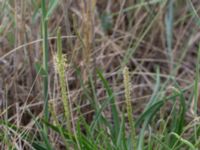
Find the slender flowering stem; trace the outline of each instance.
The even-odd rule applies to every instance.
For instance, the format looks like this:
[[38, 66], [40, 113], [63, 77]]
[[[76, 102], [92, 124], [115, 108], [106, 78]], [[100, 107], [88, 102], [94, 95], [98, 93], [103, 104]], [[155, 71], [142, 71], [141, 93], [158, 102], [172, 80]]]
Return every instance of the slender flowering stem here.
[[48, 38], [47, 23], [48, 21], [46, 19], [46, 0], [42, 0], [42, 30], [43, 46], [43, 67], [47, 74], [43, 78], [44, 86], [43, 84], [44, 92], [44, 116], [46, 121], [47, 121], [49, 117], [48, 106]]
[[131, 97], [130, 94], [131, 96], [130, 92], [131, 93], [130, 89], [130, 85], [129, 72], [127, 67], [125, 67], [123, 71], [124, 80], [125, 94], [126, 106], [128, 115], [128, 119], [131, 131], [131, 141], [132, 139], [133, 149], [135, 150], [137, 145], [136, 144], [136, 140], [135, 125], [133, 117], [133, 113], [131, 101]]

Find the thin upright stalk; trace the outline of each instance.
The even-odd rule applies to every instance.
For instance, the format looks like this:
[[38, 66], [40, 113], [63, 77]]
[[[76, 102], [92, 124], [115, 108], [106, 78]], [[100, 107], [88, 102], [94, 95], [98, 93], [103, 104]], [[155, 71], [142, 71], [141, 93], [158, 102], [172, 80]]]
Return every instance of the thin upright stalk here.
[[135, 123], [133, 117], [133, 113], [131, 101], [131, 94], [130, 81], [129, 72], [127, 67], [125, 67], [123, 71], [124, 84], [125, 90], [125, 95], [126, 107], [128, 115], [128, 121], [129, 121], [131, 138], [133, 149], [136, 150], [137, 147], [136, 138]]
[[67, 58], [62, 53], [62, 47], [61, 34], [60, 29], [59, 27], [57, 34], [57, 47], [58, 53], [57, 51], [57, 56], [56, 61], [57, 59], [56, 66], [56, 67], [59, 77], [61, 89], [61, 95], [64, 108], [64, 112], [65, 118], [67, 122], [67, 129], [70, 133], [71, 129], [71, 123], [70, 119], [71, 121], [70, 114], [70, 108], [68, 94], [68, 90], [67, 86], [68, 88], [67, 78], [65, 82], [65, 69], [67, 65]]
[[47, 27], [46, 10], [46, 0], [42, 0], [42, 30], [43, 46], [43, 67], [46, 72], [47, 72], [46, 76], [43, 77], [43, 80], [44, 84], [43, 82], [44, 86], [43, 84], [44, 92], [44, 116], [46, 121], [47, 121], [49, 116], [48, 105], [48, 34]]

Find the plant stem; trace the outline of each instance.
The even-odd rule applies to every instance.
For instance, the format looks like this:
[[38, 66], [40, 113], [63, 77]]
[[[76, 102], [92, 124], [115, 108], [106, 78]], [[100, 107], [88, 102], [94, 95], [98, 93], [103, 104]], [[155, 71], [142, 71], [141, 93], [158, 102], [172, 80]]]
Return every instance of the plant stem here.
[[48, 109], [48, 39], [47, 22], [48, 22], [46, 18], [46, 0], [42, 0], [42, 29], [43, 45], [43, 65], [44, 69], [47, 73], [46, 77], [45, 75], [43, 79], [44, 85], [43, 84], [44, 91], [44, 116], [46, 121], [48, 121], [49, 114]]
[[127, 108], [128, 117], [128, 121], [129, 121], [131, 138], [133, 149], [136, 150], [137, 146], [136, 139], [135, 124], [133, 117], [133, 113], [131, 101], [131, 94], [130, 81], [129, 72], [127, 67], [125, 67], [123, 71], [125, 92], [126, 110]]

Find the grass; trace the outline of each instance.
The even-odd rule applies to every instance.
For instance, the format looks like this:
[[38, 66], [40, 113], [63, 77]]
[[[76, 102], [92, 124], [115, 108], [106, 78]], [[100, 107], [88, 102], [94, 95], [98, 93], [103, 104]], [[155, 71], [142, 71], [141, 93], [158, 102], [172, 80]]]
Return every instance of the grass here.
[[46, 121], [48, 121], [49, 117], [48, 102], [48, 64], [49, 58], [48, 60], [49, 55], [48, 44], [48, 30], [47, 32], [48, 28], [48, 21], [46, 17], [47, 15], [46, 4], [46, 0], [42, 0], [41, 4], [42, 12], [42, 30], [43, 46], [43, 68], [46, 73], [46, 74], [43, 78], [43, 82], [44, 82], [43, 86], [44, 92], [44, 116]]
[[200, 3], [195, 0], [191, 1], [155, 0], [148, 1], [141, 0], [134, 2], [130, 0], [122, 1], [116, 1], [112, 0], [106, 1], [87, 0], [83, 1], [49, 0], [35, 1], [31, 0], [21, 1], [1, 0], [0, 5], [1, 9], [0, 20], [0, 54], [0, 149], [25, 149], [48, 150], [54, 149], [103, 150], [130, 150], [134, 149], [141, 150], [174, 150], [185, 149], [198, 150], [200, 146], [200, 122], [198, 105], [199, 101], [199, 75], [200, 49], [198, 41], [199, 15]]

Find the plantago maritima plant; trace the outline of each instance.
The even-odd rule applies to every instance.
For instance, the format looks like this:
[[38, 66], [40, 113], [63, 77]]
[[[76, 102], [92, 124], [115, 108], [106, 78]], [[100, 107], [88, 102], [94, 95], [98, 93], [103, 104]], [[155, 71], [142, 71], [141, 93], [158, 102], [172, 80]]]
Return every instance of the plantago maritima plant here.
[[69, 132], [71, 131], [71, 127], [70, 114], [70, 110], [68, 95], [68, 85], [65, 80], [65, 73], [66, 59], [65, 55], [62, 54], [62, 47], [61, 36], [60, 29], [59, 27], [57, 34], [57, 49], [56, 64], [55, 66], [59, 76], [59, 78], [61, 89], [61, 94], [62, 100], [64, 107], [64, 115], [67, 122], [67, 128]]
[[135, 150], [137, 145], [136, 144], [136, 140], [135, 125], [133, 117], [133, 112], [131, 102], [130, 85], [129, 72], [127, 67], [125, 67], [123, 71], [124, 80], [125, 94], [126, 107], [128, 115], [128, 121], [130, 126], [131, 132], [131, 140], [133, 145], [133, 149]]

